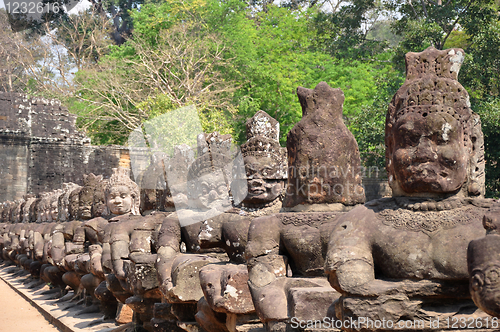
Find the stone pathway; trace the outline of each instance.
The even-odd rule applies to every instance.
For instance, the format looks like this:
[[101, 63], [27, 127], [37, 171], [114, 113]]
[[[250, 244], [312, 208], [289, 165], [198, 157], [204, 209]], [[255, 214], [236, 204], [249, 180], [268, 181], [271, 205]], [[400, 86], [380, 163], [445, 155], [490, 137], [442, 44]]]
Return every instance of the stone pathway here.
[[58, 303], [54, 300], [49, 298], [53, 295], [43, 295], [42, 293], [50, 288], [46, 286], [30, 289], [27, 284], [23, 284], [27, 277], [13, 276], [12, 270], [20, 270], [15, 267], [0, 265], [0, 332], [103, 332], [111, 332], [119, 326], [112, 321], [106, 321], [93, 325], [103, 315], [99, 313], [85, 314], [78, 316], [76, 314], [84, 309], [83, 305], [78, 305], [73, 302], [66, 302]]

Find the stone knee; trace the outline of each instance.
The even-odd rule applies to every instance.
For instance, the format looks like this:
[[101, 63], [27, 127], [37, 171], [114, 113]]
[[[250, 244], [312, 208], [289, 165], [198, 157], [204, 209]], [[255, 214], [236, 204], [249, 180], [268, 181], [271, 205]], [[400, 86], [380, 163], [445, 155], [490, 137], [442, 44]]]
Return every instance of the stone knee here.
[[69, 271], [69, 272], [64, 273], [62, 277], [62, 281], [72, 289], [75, 291], [77, 291], [80, 285], [80, 277], [77, 273], [73, 271]]
[[36, 278], [40, 278], [40, 274], [41, 266], [42, 266], [41, 262], [37, 261], [32, 261], [29, 267], [30, 272], [33, 277]]
[[90, 274], [85, 274], [80, 280], [81, 285], [82, 285], [87, 292], [87, 293], [93, 297], [95, 297], [94, 292], [95, 294], [95, 289], [98, 287], [102, 280], [92, 274], [88, 273]]
[[63, 282], [62, 277], [64, 273], [58, 268], [54, 266], [50, 266], [44, 269], [44, 274], [47, 279], [55, 286], [61, 288], [65, 288], [66, 284]]
[[50, 283], [50, 279], [47, 278], [45, 274], [45, 269], [46, 269], [52, 266], [53, 265], [47, 264], [42, 264], [40, 268], [40, 278], [47, 283]]

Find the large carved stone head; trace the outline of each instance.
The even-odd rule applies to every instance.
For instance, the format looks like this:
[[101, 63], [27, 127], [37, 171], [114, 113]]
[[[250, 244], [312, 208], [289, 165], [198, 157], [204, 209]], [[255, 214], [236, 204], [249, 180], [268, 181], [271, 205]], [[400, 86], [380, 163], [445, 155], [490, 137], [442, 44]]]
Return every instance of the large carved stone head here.
[[11, 214], [10, 218], [13, 223], [19, 223], [22, 221], [21, 214], [22, 206], [24, 203], [24, 199], [19, 199], [21, 200], [15, 200], [14, 203], [13, 207], [11, 210]]
[[139, 208], [140, 204], [140, 193], [138, 185], [130, 179], [130, 170], [126, 168], [115, 168], [104, 191], [107, 205], [110, 213], [116, 215], [121, 215], [129, 213], [136, 215], [140, 214]]
[[72, 190], [71, 191], [68, 197], [68, 208], [69, 220], [78, 220], [79, 202], [80, 191], [81, 191], [83, 187], [79, 186]]
[[83, 186], [79, 193], [79, 200], [78, 219], [87, 220], [92, 218], [92, 207], [94, 200], [94, 194], [99, 185], [103, 180], [103, 175], [95, 175], [91, 173], [83, 176]]
[[107, 179], [103, 179], [103, 180], [99, 182], [95, 189], [93, 199], [91, 210], [92, 217], [98, 217], [106, 215], [109, 213], [107, 206], [105, 195], [105, 189], [107, 185], [108, 181]]
[[480, 119], [470, 108], [469, 96], [465, 89], [457, 80], [458, 73], [464, 58], [463, 49], [438, 50], [432, 47], [420, 53], [407, 53], [406, 58], [406, 81], [393, 98], [388, 110], [386, 121], [386, 166], [394, 196], [445, 196], [458, 193], [464, 196], [484, 194], [484, 150]]
[[78, 188], [80, 188], [80, 186], [74, 183], [64, 183], [63, 186], [63, 193], [59, 196], [58, 203], [58, 220], [62, 222], [65, 222], [70, 220], [69, 206], [70, 202], [70, 196], [72, 192], [73, 191]]
[[22, 207], [22, 211], [21, 213], [22, 217], [22, 221], [23, 223], [27, 223], [31, 222], [30, 215], [31, 207], [34, 202], [35, 202], [36, 198], [34, 195], [30, 194], [26, 194], [23, 198], [24, 198], [24, 203]]
[[307, 205], [314, 209], [314, 204], [333, 204], [340, 208], [346, 205], [353, 205], [365, 202], [365, 196], [362, 184], [360, 155], [357, 143], [353, 135], [348, 129], [342, 120], [344, 96], [342, 90], [331, 88], [326, 82], [320, 82], [314, 89], [298, 88], [297, 93], [302, 109], [302, 118], [289, 133], [287, 139], [288, 163], [289, 168], [287, 190], [286, 196], [283, 202], [283, 207], [292, 208]]
[[[242, 202], [246, 206], [258, 205], [273, 201], [282, 194], [287, 176], [287, 169], [286, 150], [279, 145], [279, 123], [263, 111], [259, 111], [251, 118], [246, 122], [247, 136], [247, 142], [240, 146], [242, 154], [245, 168], [245, 174], [247, 182], [247, 195]], [[234, 181], [231, 188], [234, 196], [238, 186], [233, 186], [239, 182]], [[239, 174], [236, 170], [232, 176]]]
[[230, 205], [229, 194], [229, 182], [231, 178], [231, 159], [229, 156], [229, 151], [231, 143], [231, 139], [230, 135], [221, 135], [216, 132], [207, 135], [201, 134], [198, 139], [198, 156], [189, 167], [187, 178], [188, 197], [194, 204], [196, 208], [201, 209], [209, 210], [213, 209], [223, 211]]

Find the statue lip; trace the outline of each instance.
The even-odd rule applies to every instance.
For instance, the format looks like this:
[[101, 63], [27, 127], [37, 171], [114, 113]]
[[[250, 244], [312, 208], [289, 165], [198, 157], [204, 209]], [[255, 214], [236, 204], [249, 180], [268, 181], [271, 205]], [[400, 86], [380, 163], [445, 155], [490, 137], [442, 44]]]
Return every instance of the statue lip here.
[[254, 195], [259, 195], [266, 192], [265, 188], [259, 187], [252, 187], [248, 189], [248, 193]]

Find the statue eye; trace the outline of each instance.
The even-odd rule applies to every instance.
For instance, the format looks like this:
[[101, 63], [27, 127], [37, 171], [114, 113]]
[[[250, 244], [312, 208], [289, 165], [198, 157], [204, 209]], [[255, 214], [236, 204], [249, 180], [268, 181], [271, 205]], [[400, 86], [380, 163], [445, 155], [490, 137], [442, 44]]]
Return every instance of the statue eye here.
[[121, 197], [121, 198], [125, 199], [127, 195], [126, 194], [122, 194]]

